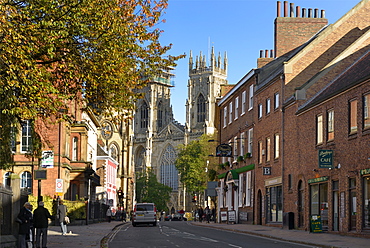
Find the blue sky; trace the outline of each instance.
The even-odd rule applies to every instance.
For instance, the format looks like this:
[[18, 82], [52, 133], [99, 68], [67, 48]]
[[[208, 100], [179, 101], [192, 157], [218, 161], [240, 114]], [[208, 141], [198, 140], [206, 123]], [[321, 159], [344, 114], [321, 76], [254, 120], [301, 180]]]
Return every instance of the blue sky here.
[[[194, 57], [202, 52], [205, 56], [209, 65], [209, 51], [213, 45], [217, 56], [220, 51], [222, 56], [227, 52], [228, 62], [228, 84], [235, 84], [249, 71], [255, 67], [260, 50], [273, 49], [273, 33], [274, 21], [277, 15], [277, 0], [168, 0], [169, 5], [163, 17], [167, 21], [158, 26], [165, 31], [160, 39], [162, 45], [174, 44], [169, 54], [174, 55], [186, 54], [187, 57], [179, 61], [175, 71], [175, 87], [171, 89], [171, 98], [175, 119], [181, 123], [185, 124], [185, 105], [187, 97], [188, 65], [188, 56], [191, 49]], [[287, 2], [303, 8], [325, 10], [325, 15], [330, 25], [334, 23], [357, 4], [360, 0], [293, 0]], [[282, 7], [284, 1], [281, 1]]]

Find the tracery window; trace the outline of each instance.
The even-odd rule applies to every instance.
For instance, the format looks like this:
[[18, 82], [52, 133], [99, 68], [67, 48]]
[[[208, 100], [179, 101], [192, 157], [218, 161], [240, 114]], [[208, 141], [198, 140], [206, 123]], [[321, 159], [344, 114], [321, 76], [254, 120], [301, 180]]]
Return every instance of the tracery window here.
[[160, 179], [161, 183], [166, 185], [170, 187], [174, 190], [178, 190], [178, 171], [175, 166], [176, 155], [175, 150], [172, 145], [168, 145], [166, 149], [162, 155], [160, 161]]
[[206, 105], [205, 100], [203, 96], [204, 95], [199, 95], [199, 96], [197, 100], [197, 122], [203, 122], [205, 121], [206, 113]]
[[143, 128], [147, 128], [149, 123], [149, 112], [147, 103], [144, 101], [141, 107], [140, 112], [140, 127]]

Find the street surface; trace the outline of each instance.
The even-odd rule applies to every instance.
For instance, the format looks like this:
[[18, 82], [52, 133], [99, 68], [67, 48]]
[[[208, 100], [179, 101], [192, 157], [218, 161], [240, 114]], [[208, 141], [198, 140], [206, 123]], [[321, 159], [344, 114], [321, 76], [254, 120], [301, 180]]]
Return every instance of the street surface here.
[[213, 229], [205, 227], [195, 226], [185, 221], [168, 221], [164, 222], [158, 222], [158, 226], [146, 225], [138, 225], [136, 228], [131, 225], [124, 225], [117, 228], [108, 241], [108, 248], [119, 248], [123, 247], [127, 248], [136, 247], [154, 248], [165, 247], [174, 247], [195, 248], [199, 247], [203, 248], [207, 247], [218, 248], [232, 247], [237, 248], [254, 248], [258, 247], [275, 248], [291, 248], [314, 247], [306, 245], [292, 243], [278, 240], [222, 230]]

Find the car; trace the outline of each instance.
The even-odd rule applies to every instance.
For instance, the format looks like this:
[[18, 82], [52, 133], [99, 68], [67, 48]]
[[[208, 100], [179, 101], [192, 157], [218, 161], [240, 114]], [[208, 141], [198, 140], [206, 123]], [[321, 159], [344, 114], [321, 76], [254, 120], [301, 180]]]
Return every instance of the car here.
[[172, 215], [168, 215], [166, 216], [165, 216], [164, 220], [167, 221], [171, 221], [172, 219]]
[[156, 227], [157, 222], [156, 207], [154, 203], [136, 203], [132, 216], [132, 224], [134, 227], [138, 224], [151, 224]]
[[187, 221], [187, 218], [182, 215], [178, 214], [174, 214], [172, 218], [172, 221]]

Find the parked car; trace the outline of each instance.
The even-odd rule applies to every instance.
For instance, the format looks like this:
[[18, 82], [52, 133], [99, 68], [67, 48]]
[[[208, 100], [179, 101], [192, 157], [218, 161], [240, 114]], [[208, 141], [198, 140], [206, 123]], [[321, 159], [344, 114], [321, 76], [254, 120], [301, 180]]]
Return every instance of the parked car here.
[[137, 203], [134, 208], [134, 210], [132, 216], [132, 224], [134, 227], [138, 224], [153, 224], [153, 226], [156, 226], [157, 222], [156, 209], [156, 207], [154, 203]]
[[163, 220], [167, 221], [171, 221], [172, 219], [172, 215], [168, 215], [164, 217], [166, 218]]
[[172, 221], [187, 221], [187, 218], [182, 215], [178, 214], [174, 214], [172, 218]]

